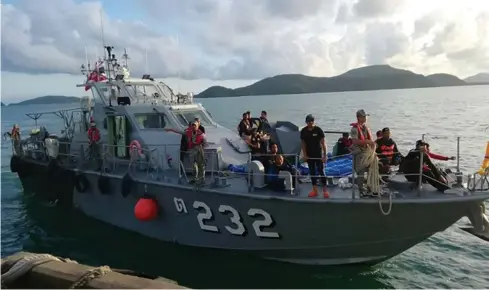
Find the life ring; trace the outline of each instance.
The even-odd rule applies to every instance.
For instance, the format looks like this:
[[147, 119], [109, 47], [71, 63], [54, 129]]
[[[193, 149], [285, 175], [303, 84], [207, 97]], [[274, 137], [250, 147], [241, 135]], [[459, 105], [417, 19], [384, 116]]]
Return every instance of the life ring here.
[[87, 190], [89, 186], [89, 182], [85, 175], [81, 174], [77, 174], [75, 178], [75, 187], [78, 192], [83, 193]]
[[11, 159], [10, 164], [10, 168], [12, 173], [16, 173], [19, 172], [21, 165], [21, 161], [19, 157], [17, 156], [12, 156]]
[[135, 151], [140, 155], [144, 154], [140, 143], [138, 140], [132, 140], [129, 146], [130, 150], [130, 151], [131, 158], [133, 153]]
[[129, 174], [130, 173], [126, 173], [123, 178], [121, 184], [121, 193], [123, 197], [127, 197], [130, 193], [133, 182], [133, 180]]
[[110, 192], [110, 180], [107, 176], [101, 175], [100, 176], [98, 180], [98, 188], [101, 194], [109, 194]]

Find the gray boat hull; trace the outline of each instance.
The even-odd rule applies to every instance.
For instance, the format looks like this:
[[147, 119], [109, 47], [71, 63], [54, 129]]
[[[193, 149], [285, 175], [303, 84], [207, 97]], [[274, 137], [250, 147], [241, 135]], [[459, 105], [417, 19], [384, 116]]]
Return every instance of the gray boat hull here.
[[[135, 180], [131, 187], [131, 194], [124, 198], [121, 192], [122, 179], [116, 176], [110, 177], [111, 190], [110, 194], [102, 194], [93, 186], [83, 193], [74, 190], [74, 205], [87, 215], [115, 226], [161, 240], [191, 246], [238, 251], [255, 255], [265, 258], [302, 264], [323, 265], [331, 265], [361, 263], [376, 263], [394, 256], [408, 249], [436, 233], [444, 230], [461, 218], [467, 215], [470, 207], [480, 202], [482, 198], [467, 198], [463, 200], [426, 203], [420, 200], [402, 200], [394, 201], [391, 213], [387, 217], [381, 213], [377, 199], [359, 199], [353, 200], [333, 199], [281, 198], [224, 194], [215, 192], [192, 190], [178, 185], [165, 187], [155, 184]], [[159, 215], [155, 220], [144, 222], [135, 219], [134, 206], [143, 193], [156, 197], [160, 208]], [[90, 185], [96, 185], [100, 174], [86, 174]], [[199, 221], [199, 215], [203, 217], [203, 226]], [[271, 225], [258, 227], [259, 223]]]

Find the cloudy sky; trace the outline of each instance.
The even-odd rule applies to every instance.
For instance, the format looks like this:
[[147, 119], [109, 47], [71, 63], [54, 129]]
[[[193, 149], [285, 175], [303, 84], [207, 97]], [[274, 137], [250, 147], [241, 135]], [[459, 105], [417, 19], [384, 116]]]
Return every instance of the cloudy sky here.
[[86, 46], [90, 60], [102, 55], [101, 18], [106, 43], [115, 46], [118, 57], [126, 47], [130, 56], [130, 67], [133, 75], [139, 75], [145, 71], [145, 50], [148, 54], [148, 70], [154, 76], [166, 79], [170, 85], [183, 92], [190, 91], [199, 92], [211, 85], [219, 84], [230, 87], [243, 86], [265, 77], [283, 73], [300, 73], [315, 76], [332, 76], [360, 66], [375, 64], [387, 64], [425, 74], [444, 72], [454, 74], [462, 78], [481, 72], [489, 72], [489, 0], [116, 0], [99, 1], [79, 0], [3, 0], [1, 6], [1, 58], [2, 98], [5, 102], [49, 94], [83, 95], [85, 91], [74, 86], [83, 80], [78, 69], [84, 60]]

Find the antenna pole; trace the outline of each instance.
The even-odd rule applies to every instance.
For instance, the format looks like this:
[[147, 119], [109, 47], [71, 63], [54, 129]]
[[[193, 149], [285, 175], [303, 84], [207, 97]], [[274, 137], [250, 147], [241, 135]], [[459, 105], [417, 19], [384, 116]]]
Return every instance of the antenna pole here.
[[145, 50], [145, 74], [148, 74], [148, 56], [147, 47]]
[[88, 54], [87, 47], [85, 44], [85, 55], [87, 66], [88, 71], [90, 71], [90, 64], [88, 58]]
[[[180, 81], [181, 62], [181, 56], [179, 53], [178, 58], [178, 67], [177, 65], [178, 74], [177, 72], [178, 78], [178, 90], [179, 94], [181, 92]], [[177, 51], [179, 51], [179, 36], [177, 33], [176, 37]]]

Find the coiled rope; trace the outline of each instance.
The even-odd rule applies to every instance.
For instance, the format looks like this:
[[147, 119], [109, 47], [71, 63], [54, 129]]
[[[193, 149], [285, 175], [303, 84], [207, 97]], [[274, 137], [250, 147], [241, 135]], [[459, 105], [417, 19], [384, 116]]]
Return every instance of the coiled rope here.
[[[12, 261], [1, 260], [1, 268], [8, 267], [7, 271], [1, 275], [2, 288], [6, 288], [5, 285], [8, 285], [20, 279], [31, 270], [35, 267], [48, 262], [54, 261], [79, 264], [76, 261], [65, 258], [61, 258], [48, 254], [29, 254], [17, 260], [9, 267], [7, 264], [12, 264]], [[86, 286], [91, 281], [112, 271], [109, 266], [102, 266], [91, 269], [85, 273], [72, 284], [68, 289], [75, 289]]]
[[367, 146], [365, 153], [363, 153], [360, 162], [360, 168], [368, 168], [367, 181], [367, 185], [370, 190], [378, 195], [378, 202], [381, 213], [385, 216], [390, 214], [392, 209], [392, 194], [393, 193], [389, 192], [389, 206], [387, 211], [384, 211], [382, 204], [382, 197], [381, 180], [379, 172], [379, 161], [378, 157], [376, 153], [376, 145], [375, 142], [373, 146]]

